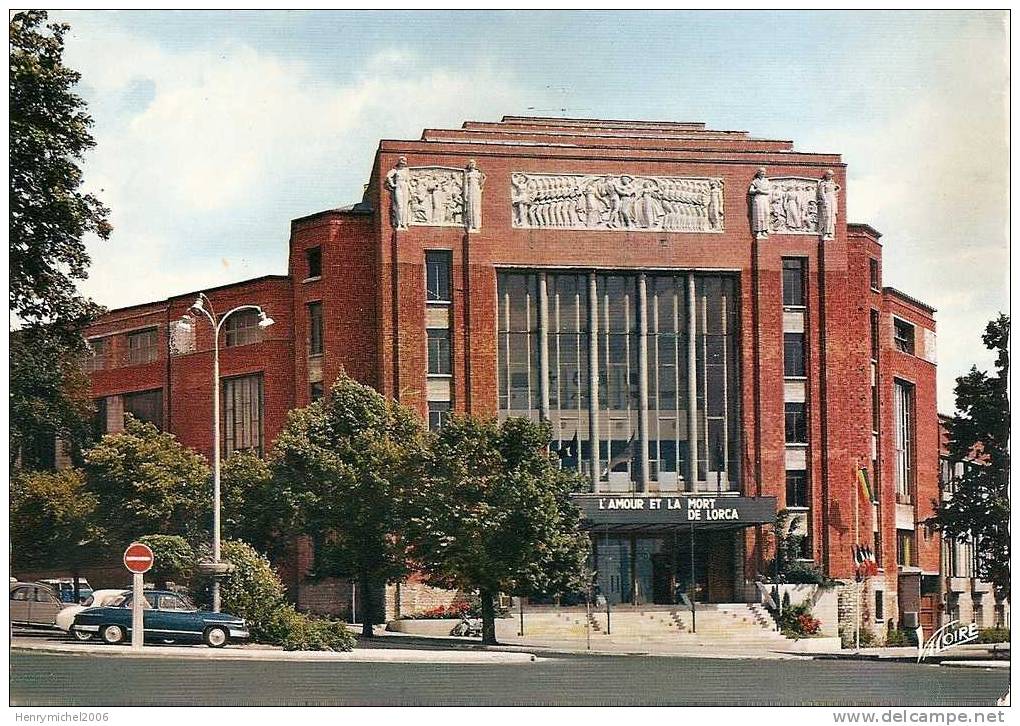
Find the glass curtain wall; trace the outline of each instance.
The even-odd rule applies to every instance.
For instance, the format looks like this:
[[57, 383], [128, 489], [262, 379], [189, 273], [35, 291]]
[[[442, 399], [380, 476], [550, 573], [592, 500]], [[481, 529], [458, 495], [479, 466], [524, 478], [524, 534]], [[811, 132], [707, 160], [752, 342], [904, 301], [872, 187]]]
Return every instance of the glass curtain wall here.
[[550, 271], [500, 271], [497, 276], [498, 311], [498, 371], [500, 416], [547, 417], [553, 427], [553, 448], [564, 466], [590, 478], [594, 491], [730, 492], [739, 490], [740, 462], [737, 286], [735, 276], [688, 273], [586, 273]]

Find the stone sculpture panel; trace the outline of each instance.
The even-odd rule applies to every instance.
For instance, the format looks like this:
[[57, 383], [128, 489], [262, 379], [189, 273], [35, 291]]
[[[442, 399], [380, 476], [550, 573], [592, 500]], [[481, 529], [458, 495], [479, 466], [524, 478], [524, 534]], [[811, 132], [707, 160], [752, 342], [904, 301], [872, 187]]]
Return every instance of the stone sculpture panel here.
[[818, 234], [819, 207], [818, 202], [818, 180], [798, 177], [770, 178], [771, 188], [769, 199], [770, 203], [770, 219], [769, 230], [774, 233], [795, 233]]
[[511, 176], [511, 199], [514, 227], [538, 229], [557, 228], [565, 229], [691, 232], [723, 232], [724, 224], [723, 179], [708, 178], [617, 175], [538, 174], [517, 172]]

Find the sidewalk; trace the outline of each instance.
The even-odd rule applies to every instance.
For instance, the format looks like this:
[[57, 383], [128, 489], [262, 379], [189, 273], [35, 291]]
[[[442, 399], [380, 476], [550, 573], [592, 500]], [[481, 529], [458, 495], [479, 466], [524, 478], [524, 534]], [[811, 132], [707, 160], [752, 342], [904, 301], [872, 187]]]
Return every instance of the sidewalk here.
[[11, 651], [54, 653], [83, 656], [142, 658], [165, 658], [209, 660], [355, 662], [373, 662], [413, 663], [418, 662], [474, 664], [496, 663], [503, 664], [525, 664], [543, 660], [530, 652], [481, 650], [476, 648], [455, 650], [443, 649], [384, 648], [358, 647], [353, 652], [285, 651], [277, 647], [257, 645], [236, 646], [217, 649], [202, 646], [145, 646], [138, 652], [126, 646], [111, 646], [87, 643], [57, 642], [28, 642], [15, 640], [11, 646]]
[[[937, 655], [925, 657], [923, 662], [947, 665], [955, 665], [972, 662], [995, 663], [997, 667], [1009, 667], [1010, 659], [1010, 643], [986, 644], [977, 644], [970, 643], [953, 647]], [[877, 660], [912, 662], [917, 662], [918, 651], [915, 646], [907, 647], [880, 647], [862, 648], [858, 651], [844, 650], [833, 653], [814, 653], [813, 656], [818, 659]]]

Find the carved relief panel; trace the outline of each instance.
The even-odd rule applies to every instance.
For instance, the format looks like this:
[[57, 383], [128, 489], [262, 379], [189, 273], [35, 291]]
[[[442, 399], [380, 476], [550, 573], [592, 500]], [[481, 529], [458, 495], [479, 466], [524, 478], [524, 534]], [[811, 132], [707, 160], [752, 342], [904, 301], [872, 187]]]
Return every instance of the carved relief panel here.
[[818, 180], [798, 177], [770, 178], [771, 186], [769, 231], [776, 233], [793, 233], [818, 234]]
[[724, 222], [723, 179], [711, 178], [611, 175], [535, 174], [516, 172], [511, 177], [511, 201], [513, 212], [513, 226], [518, 228], [698, 232], [722, 232]]
[[444, 167], [411, 167], [409, 184], [410, 200], [410, 214], [409, 225], [464, 227], [464, 170]]

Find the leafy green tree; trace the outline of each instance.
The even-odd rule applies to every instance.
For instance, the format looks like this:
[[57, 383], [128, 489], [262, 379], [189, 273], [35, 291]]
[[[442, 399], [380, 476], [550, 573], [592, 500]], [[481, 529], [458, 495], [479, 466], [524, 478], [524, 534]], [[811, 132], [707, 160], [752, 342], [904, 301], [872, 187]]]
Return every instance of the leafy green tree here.
[[108, 525], [111, 543], [119, 546], [145, 535], [154, 533], [180, 535], [191, 541], [206, 540], [211, 509], [210, 472], [204, 458], [181, 444], [172, 434], [161, 432], [153, 425], [127, 416], [125, 431], [107, 435], [94, 447], [86, 452], [84, 466], [88, 488], [96, 497], [98, 514]]
[[149, 546], [153, 553], [154, 558], [152, 567], [147, 577], [154, 581], [160, 589], [166, 589], [170, 581], [180, 585], [187, 585], [194, 573], [196, 561], [196, 554], [191, 544], [184, 538], [178, 535], [145, 535], [137, 540]]
[[80, 166], [85, 152], [95, 145], [90, 130], [92, 123], [84, 101], [73, 91], [81, 75], [63, 64], [64, 35], [69, 27], [62, 24], [46, 24], [47, 13], [34, 10], [15, 13], [9, 23], [10, 75], [9, 81], [10, 139], [9, 176], [9, 291], [11, 318], [21, 329], [11, 338], [11, 411], [9, 435], [13, 463], [17, 452], [34, 437], [58, 435], [75, 443], [83, 443], [89, 430], [74, 423], [89, 418], [79, 415], [88, 389], [78, 371], [82, 358], [90, 353], [80, 332], [102, 309], [79, 294], [75, 282], [85, 278], [90, 260], [84, 242], [89, 233], [106, 240], [111, 232], [107, 210], [97, 198], [80, 190], [83, 179]]
[[300, 510], [299, 527], [311, 537], [315, 546], [314, 573], [321, 577], [331, 576], [356, 579], [363, 598], [363, 633], [367, 638], [372, 636], [372, 624], [380, 619], [379, 604], [372, 598], [386, 583], [403, 577], [407, 571], [406, 548], [403, 537], [402, 503], [417, 484], [416, 470], [424, 442], [424, 432], [419, 418], [411, 411], [343, 375], [339, 377], [327, 398], [290, 413], [287, 425], [276, 440], [273, 463], [275, 480], [290, 490]]
[[955, 390], [957, 414], [946, 422], [948, 437], [948, 456], [952, 462], [968, 462], [962, 476], [953, 481], [955, 491], [949, 501], [935, 502], [936, 514], [929, 522], [951, 540], [975, 543], [978, 576], [992, 583], [1000, 596], [1007, 595], [1010, 587], [1009, 466], [1010, 413], [1008, 395], [1010, 317], [1001, 313], [997, 318], [989, 322], [982, 337], [984, 345], [996, 354], [995, 373], [990, 374], [973, 366], [968, 374], [957, 378]]
[[582, 591], [590, 580], [587, 562], [590, 545], [588, 535], [582, 530], [580, 512], [570, 499], [570, 494], [585, 487], [575, 474], [560, 469], [548, 452], [550, 432], [548, 424], [537, 424], [521, 418], [511, 418], [501, 423], [454, 417], [435, 437], [418, 494], [408, 515], [408, 534], [416, 561], [434, 585], [479, 592], [483, 623], [483, 642], [495, 643], [495, 597], [501, 592], [519, 595], [551, 595]]
[[19, 472], [11, 479], [10, 496], [10, 537], [12, 564], [16, 567], [31, 568], [35, 567], [67, 569], [74, 578], [75, 600], [78, 600], [79, 579], [82, 567], [97, 556], [97, 547], [103, 543], [105, 533], [96, 516], [97, 498], [87, 490], [84, 474], [78, 469], [66, 469], [54, 472]]
[[258, 551], [267, 553], [271, 559], [283, 556], [289, 539], [297, 530], [300, 512], [300, 500], [285, 482], [274, 479], [271, 462], [250, 451], [239, 451], [231, 455], [221, 466], [221, 520], [224, 536], [249, 543]]

